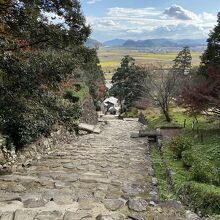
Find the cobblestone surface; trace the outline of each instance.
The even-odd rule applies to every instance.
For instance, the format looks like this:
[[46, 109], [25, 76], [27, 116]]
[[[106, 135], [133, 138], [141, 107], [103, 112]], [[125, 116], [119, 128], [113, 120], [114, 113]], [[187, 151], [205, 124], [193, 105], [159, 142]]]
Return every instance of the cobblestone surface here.
[[129, 133], [140, 130], [140, 124], [136, 121], [117, 120], [112, 118], [107, 118], [108, 122], [101, 134], [91, 134], [82, 136], [68, 144], [61, 146], [58, 151], [37, 161], [33, 161], [31, 165], [23, 168], [12, 174], [0, 176], [0, 219], [3, 220], [72, 220], [88, 220], [92, 219], [115, 220], [128, 219], [145, 220], [180, 220], [187, 219], [185, 216], [185, 211], [181, 205], [171, 206], [161, 206], [158, 200], [158, 192], [152, 170], [152, 164], [146, 139], [131, 139]]

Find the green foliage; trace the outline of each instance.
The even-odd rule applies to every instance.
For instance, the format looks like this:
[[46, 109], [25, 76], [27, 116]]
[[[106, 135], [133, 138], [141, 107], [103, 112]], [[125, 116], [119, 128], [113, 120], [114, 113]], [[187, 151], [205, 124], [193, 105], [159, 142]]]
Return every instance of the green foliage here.
[[207, 40], [207, 47], [202, 56], [201, 57], [201, 61], [199, 69], [196, 75], [188, 81], [179, 98], [179, 103], [183, 106], [190, 112], [194, 114], [203, 114], [204, 112], [211, 117], [215, 116], [218, 121], [220, 118], [220, 101], [219, 97], [220, 89], [220, 71], [219, 67], [220, 59], [220, 46], [219, 48], [220, 40], [220, 13], [218, 13], [217, 24], [212, 31], [211, 31]]
[[135, 59], [129, 56], [125, 56], [121, 61], [121, 65], [117, 70], [113, 76], [112, 79], [113, 86], [110, 90], [110, 94], [118, 98], [119, 102], [124, 103], [125, 107], [126, 110], [133, 105], [134, 101], [135, 101], [142, 97], [144, 92], [144, 84], [143, 86], [144, 80], [144, 74], [139, 67], [135, 65]]
[[76, 85], [75, 83], [73, 87], [66, 90], [64, 96], [64, 98], [68, 99], [72, 102], [74, 103], [79, 102], [82, 104], [86, 98], [89, 94], [89, 90], [88, 85], [87, 87], [85, 83], [77, 83]]
[[125, 116], [126, 114], [126, 117], [133, 118], [138, 118], [139, 114], [138, 109], [134, 107], [133, 107], [129, 108], [130, 109], [126, 112]]
[[[181, 126], [186, 118], [186, 127], [182, 135], [190, 139], [194, 146], [189, 149], [182, 151], [186, 147], [181, 147], [180, 151], [173, 151], [173, 149], [169, 147], [169, 144], [164, 147], [163, 152], [163, 156], [165, 159], [167, 165], [173, 172], [174, 190], [171, 194], [173, 193], [181, 199], [185, 204], [190, 206], [196, 210], [194, 211], [202, 211], [203, 214], [219, 214], [220, 182], [220, 147], [219, 124], [215, 122], [210, 122], [206, 117], [202, 116], [197, 117], [198, 123], [199, 133], [196, 131], [192, 131], [191, 124], [194, 119], [194, 117], [189, 116], [181, 112], [174, 112], [172, 115]], [[155, 149], [152, 153], [156, 170], [156, 177], [158, 178], [160, 191], [162, 190], [162, 197], [169, 198], [170, 193], [168, 189], [169, 188], [166, 183], [166, 170], [159, 153]], [[149, 120], [155, 122], [154, 125], [156, 128], [156, 122], [161, 122], [161, 118], [154, 115], [153, 119], [149, 118]], [[201, 143], [200, 133], [203, 133], [203, 139]], [[176, 159], [180, 153], [181, 152], [181, 158]], [[180, 141], [181, 145], [182, 145], [182, 141]]]
[[78, 106], [67, 101], [56, 95], [49, 94], [41, 97], [41, 101], [39, 100], [29, 100], [22, 103], [9, 103], [1, 110], [5, 110], [10, 107], [16, 106], [21, 108], [11, 109], [10, 115], [5, 111], [3, 117], [5, 121], [1, 121], [3, 128], [4, 133], [8, 135], [9, 137], [8, 143], [14, 144], [18, 147], [22, 147], [24, 145], [29, 144], [37, 139], [40, 135], [45, 134], [49, 134], [51, 129], [52, 125], [57, 122], [66, 126], [71, 129], [75, 128], [74, 127], [75, 121], [79, 118], [80, 110]]
[[[14, 1], [4, 11], [4, 16], [1, 16], [1, 22], [3, 25], [5, 32], [2, 36], [3, 41], [1, 41], [2, 49], [6, 49], [13, 50], [19, 48], [24, 48], [30, 46], [39, 49], [39, 45], [41, 49], [51, 47], [56, 48], [60, 48], [67, 47], [70, 45], [82, 45], [86, 40], [90, 33], [90, 27], [86, 25], [85, 19], [81, 12], [81, 8], [80, 4], [78, 0], [72, 0], [60, 1], [59, 4], [56, 0], [40, 1], [42, 0], [30, 1], [23, 0], [19, 1]], [[53, 13], [55, 17], [58, 16], [62, 17], [64, 23], [57, 23], [53, 21], [55, 19], [51, 19], [51, 23], [46, 17], [48, 13]], [[20, 41], [20, 45], [16, 43]]]
[[175, 72], [183, 77], [184, 75], [188, 75], [191, 68], [192, 57], [191, 55], [190, 48], [186, 46], [186, 47], [183, 48], [178, 54], [174, 60], [173, 71], [175, 71]]
[[210, 185], [194, 182], [196, 181], [193, 181], [185, 183], [180, 192], [182, 194], [182, 198], [185, 203], [186, 204], [192, 207], [197, 211], [201, 211], [203, 215], [207, 214], [211, 215], [216, 214], [220, 214], [220, 188], [212, 185]]
[[220, 36], [220, 13], [218, 13], [217, 20], [217, 24], [211, 32], [207, 41], [208, 43], [207, 48], [201, 58], [201, 63], [200, 70], [199, 72], [204, 74], [205, 75], [209, 74], [208, 73], [208, 68], [210, 67], [219, 68], [220, 58], [220, 46], [219, 48], [220, 39], [219, 34]]
[[205, 183], [213, 184], [220, 185], [219, 176], [216, 169], [213, 165], [213, 164], [208, 161], [205, 161], [200, 159], [200, 160], [193, 161], [193, 164], [191, 168], [190, 167], [191, 177], [192, 179], [198, 182]]
[[[74, 126], [80, 115], [80, 106], [75, 101], [83, 102], [90, 89], [86, 85], [96, 88], [97, 84], [104, 81], [103, 73], [101, 70], [96, 50], [87, 48], [83, 45], [90, 33], [90, 28], [86, 24], [85, 19], [81, 12], [79, 0], [69, 0], [57, 2], [56, 0], [42, 1], [38, 0], [34, 1], [22, 1], [12, 3], [10, 8], [6, 7], [1, 18], [2, 29], [6, 33], [0, 33], [1, 42], [0, 59], [0, 122], [3, 133], [9, 137], [9, 141], [17, 147], [21, 147], [32, 142], [37, 139], [40, 135], [49, 133], [54, 123], [59, 123], [64, 125], [73, 130]], [[79, 91], [69, 91], [70, 82], [75, 82], [76, 78], [83, 82]], [[60, 24], [44, 17], [49, 13], [53, 13], [55, 17], [60, 16], [64, 22]], [[63, 98], [63, 91], [67, 91]]]
[[158, 151], [156, 146], [151, 146], [151, 155], [153, 159], [153, 163], [155, 174], [156, 178], [157, 177], [159, 184], [159, 192], [160, 198], [161, 200], [165, 200], [176, 199], [176, 197], [172, 191], [171, 191], [170, 187], [167, 182], [166, 175], [166, 169], [164, 164], [160, 156], [160, 155], [159, 151]]
[[190, 150], [186, 150], [184, 151], [183, 151], [181, 155], [182, 155], [182, 161], [184, 166], [188, 169], [195, 163], [197, 158], [196, 158], [194, 154], [196, 153], [194, 152], [193, 152]]
[[2, 165], [6, 163], [6, 160], [4, 158], [0, 158], [0, 165]]
[[67, 99], [73, 103], [74, 103], [78, 102], [80, 98], [79, 97], [75, 95], [75, 92], [71, 90], [67, 90], [64, 95], [64, 98]]
[[55, 121], [51, 114], [49, 113], [47, 109], [38, 108], [40, 109], [35, 109], [35, 111], [31, 111], [31, 110], [25, 114], [20, 119], [19, 117], [17, 121], [14, 121], [14, 126], [10, 130], [11, 137], [12, 137], [14, 142], [18, 147], [21, 146], [28, 144], [32, 142], [42, 134], [49, 134], [51, 126]]
[[169, 147], [174, 153], [177, 158], [177, 159], [181, 159], [182, 157], [183, 150], [184, 151], [191, 149], [191, 148], [193, 144], [191, 139], [183, 136], [179, 136], [175, 138], [170, 141], [168, 145], [169, 145]]
[[149, 120], [149, 122], [148, 127], [152, 129], [154, 129], [162, 127], [181, 127], [181, 124], [173, 120], [174, 121], [168, 122], [167, 121], [164, 116], [165, 115], [158, 114], [160, 115], [155, 115], [150, 117]]

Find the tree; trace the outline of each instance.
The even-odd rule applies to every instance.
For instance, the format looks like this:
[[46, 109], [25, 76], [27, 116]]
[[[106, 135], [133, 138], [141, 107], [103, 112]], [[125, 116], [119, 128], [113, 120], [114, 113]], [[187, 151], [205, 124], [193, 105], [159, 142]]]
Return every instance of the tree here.
[[206, 76], [197, 75], [197, 80], [192, 83], [188, 85], [184, 88], [182, 93], [179, 99], [179, 103], [183, 105], [190, 113], [197, 114], [204, 113], [207, 115], [212, 115], [213, 117], [213, 114], [220, 118], [220, 69], [210, 68], [207, 71]]
[[93, 79], [93, 87], [98, 86], [103, 80], [103, 74], [100, 68], [99, 61], [97, 57], [96, 51], [85, 47], [84, 44], [90, 33], [90, 27], [86, 25], [85, 19], [81, 12], [79, 0], [67, 0], [63, 1], [51, 0], [42, 1], [13, 0], [9, 1], [2, 1], [8, 3], [2, 6], [0, 1], [1, 22], [0, 41], [0, 121], [4, 134], [8, 135], [17, 146], [22, 146], [33, 141], [40, 135], [49, 131], [54, 123], [58, 122], [67, 125], [72, 124], [80, 114], [80, 106], [64, 98], [65, 88], [63, 85], [73, 86], [73, 83], [67, 83], [82, 80], [88, 84], [92, 81], [91, 72], [96, 73]]
[[181, 92], [183, 87], [187, 81], [191, 76], [191, 63], [192, 59], [189, 47], [184, 47], [178, 54], [174, 60], [174, 63], [172, 67], [167, 69], [161, 66], [156, 66], [142, 67], [142, 72], [145, 72], [146, 79], [145, 82], [145, 89], [147, 96], [151, 99], [154, 104], [160, 108], [165, 117], [167, 122], [171, 122], [172, 120], [170, 114], [170, 104], [175, 101], [176, 97], [178, 97]]
[[217, 24], [213, 31], [211, 32], [207, 41], [208, 43], [207, 48], [201, 58], [201, 64], [198, 72], [196, 75], [196, 80], [186, 86], [179, 100], [179, 102], [191, 112], [196, 114], [201, 113], [205, 113], [208, 115], [216, 115], [220, 118], [220, 12], [218, 16]]
[[135, 101], [142, 97], [144, 90], [143, 81], [144, 83], [144, 75], [140, 68], [139, 67], [135, 65], [135, 59], [129, 56], [125, 56], [121, 61], [121, 65], [117, 70], [113, 76], [112, 80], [113, 86], [110, 90], [110, 94], [118, 98], [120, 103], [121, 103], [121, 108], [123, 103], [124, 103], [126, 109], [127, 109], [133, 105]]
[[13, 51], [18, 48], [25, 48], [29, 47], [34, 48], [44, 48], [50, 46], [58, 49], [75, 45], [79, 45], [84, 43], [90, 34], [90, 28], [85, 23], [85, 19], [80, 10], [80, 4], [78, 0], [68, 0], [64, 1], [50, 0], [44, 1], [38, 0], [34, 1], [20, 0], [22, 1], [15, 0], [11, 0], [4, 12], [1, 18], [1, 23], [4, 28], [4, 32], [8, 34], [1, 35], [3, 42], [7, 36], [10, 35], [9, 45], [5, 42], [3, 49], [7, 51]]
[[173, 71], [177, 72], [180, 76], [188, 75], [191, 68], [191, 64], [192, 58], [190, 50], [191, 49], [187, 46], [183, 48], [178, 54], [174, 60]]
[[181, 93], [186, 83], [190, 80], [192, 72], [191, 71], [192, 67], [191, 64], [192, 58], [190, 50], [190, 48], [186, 46], [181, 50], [173, 61], [174, 63], [171, 70], [175, 76], [175, 95], [174, 93], [175, 98], [179, 96]]
[[147, 97], [149, 97], [154, 104], [160, 108], [165, 117], [167, 122], [171, 122], [172, 120], [170, 114], [170, 105], [173, 100], [176, 88], [176, 74], [171, 70], [173, 69], [164, 69], [161, 67], [150, 66], [150, 67], [145, 68], [141, 71], [145, 72], [146, 78], [145, 85], [145, 89]]
[[208, 76], [208, 71], [209, 67], [215, 68], [218, 69], [220, 64], [220, 11], [217, 16], [217, 24], [214, 28], [209, 35], [209, 37], [207, 40], [208, 43], [207, 48], [203, 54], [201, 58], [200, 73], [201, 73]]

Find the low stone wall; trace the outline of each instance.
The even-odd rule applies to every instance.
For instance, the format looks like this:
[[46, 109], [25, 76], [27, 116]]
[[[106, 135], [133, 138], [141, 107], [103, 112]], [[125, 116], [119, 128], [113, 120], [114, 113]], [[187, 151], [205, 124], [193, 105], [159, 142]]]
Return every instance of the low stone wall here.
[[46, 137], [43, 136], [33, 143], [24, 147], [15, 154], [15, 152], [8, 151], [6, 150], [5, 152], [5, 147], [1, 147], [0, 154], [0, 159], [1, 157], [3, 162], [4, 163], [0, 164], [0, 171], [15, 171], [18, 166], [24, 166], [28, 165], [31, 161], [37, 159], [41, 159], [42, 156], [50, 154], [64, 144], [78, 138], [75, 134], [75, 132], [71, 133], [61, 126], [59, 126], [52, 132], [51, 132], [50, 136]]
[[[39, 159], [43, 156], [49, 154], [53, 152], [57, 149], [64, 144], [69, 142], [74, 139], [77, 139], [75, 132], [71, 133], [61, 126], [54, 127], [53, 132], [51, 132], [50, 136], [46, 137], [43, 136], [33, 143], [24, 147], [17, 152], [16, 153], [12, 151], [8, 151], [5, 144], [5, 140], [0, 133], [0, 172], [9, 170], [13, 171], [16, 170], [17, 166], [25, 166], [27, 165], [32, 161], [30, 160]], [[86, 100], [83, 105], [81, 119], [80, 121], [87, 124], [94, 125], [98, 123], [98, 116], [91, 96], [88, 96]]]
[[0, 134], [0, 169], [2, 165], [6, 163], [5, 152], [7, 151], [6, 148], [6, 143], [5, 145], [6, 141], [2, 134]]
[[182, 132], [183, 131], [181, 127], [161, 127], [159, 130], [161, 135], [163, 139], [164, 144], [165, 143], [169, 142], [169, 141], [177, 136], [179, 136]]

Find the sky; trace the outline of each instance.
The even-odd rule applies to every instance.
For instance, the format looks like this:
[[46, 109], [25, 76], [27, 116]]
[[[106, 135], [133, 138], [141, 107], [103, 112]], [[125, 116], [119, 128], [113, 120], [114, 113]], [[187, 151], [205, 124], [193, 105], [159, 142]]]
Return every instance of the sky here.
[[130, 39], [139, 40], [157, 38], [182, 39], [201, 39], [206, 38], [215, 25], [217, 18], [217, 13], [220, 12], [220, 0], [143, 0], [81, 0], [82, 10], [86, 18], [87, 22], [91, 26], [92, 30], [91, 38], [98, 40], [102, 42], [116, 38], [125, 39]]

